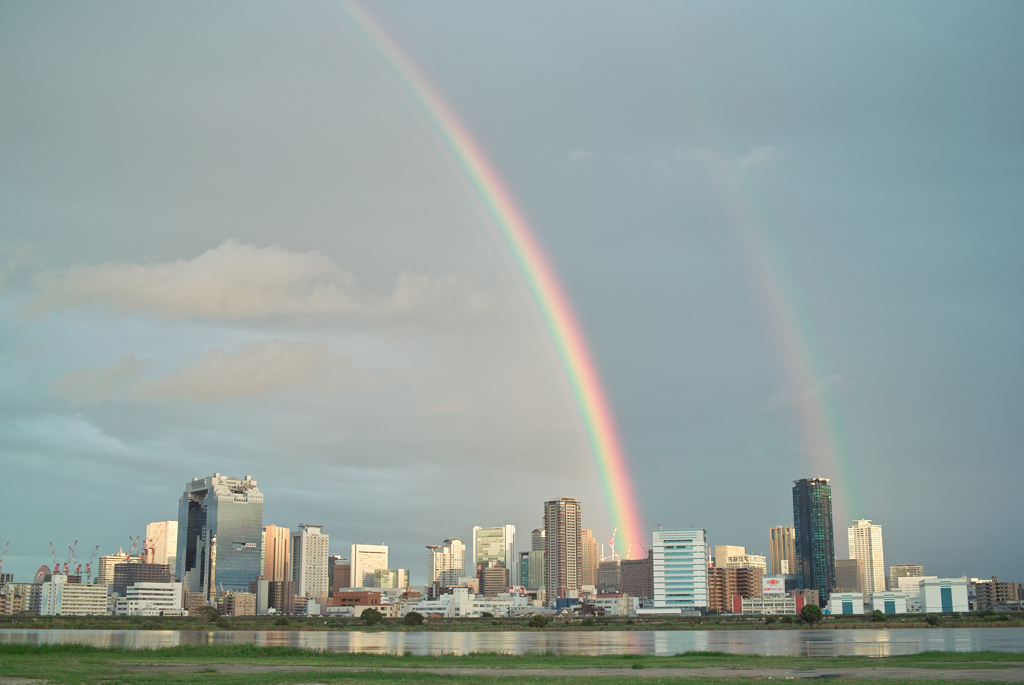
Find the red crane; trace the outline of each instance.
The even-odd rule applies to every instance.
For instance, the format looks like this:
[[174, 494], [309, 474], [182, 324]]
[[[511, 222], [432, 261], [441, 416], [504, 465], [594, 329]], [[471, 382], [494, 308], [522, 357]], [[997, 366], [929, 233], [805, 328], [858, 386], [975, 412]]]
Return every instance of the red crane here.
[[57, 560], [52, 542], [49, 542], [51, 555], [53, 562], [53, 567], [52, 574], [59, 574], [60, 570], [58, 560]]
[[87, 578], [87, 584], [91, 584], [91, 570], [92, 564], [95, 560], [98, 554], [99, 545], [97, 545], [89, 560], [85, 565]]

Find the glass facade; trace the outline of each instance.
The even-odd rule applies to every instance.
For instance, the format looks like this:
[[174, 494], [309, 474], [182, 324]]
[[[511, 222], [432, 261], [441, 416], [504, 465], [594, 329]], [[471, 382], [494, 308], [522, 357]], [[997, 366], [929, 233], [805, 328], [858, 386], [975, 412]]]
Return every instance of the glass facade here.
[[706, 613], [708, 607], [707, 566], [708, 554], [706, 532], [702, 529], [682, 530], [658, 530], [653, 532], [652, 571], [654, 606], [660, 608], [675, 608]]
[[[178, 574], [185, 588], [192, 592], [210, 592], [211, 567], [215, 563], [214, 590], [220, 589], [247, 592], [249, 583], [261, 574], [262, 519], [263, 499], [255, 481], [248, 477], [243, 480], [215, 475], [202, 480], [196, 479], [186, 485], [186, 489], [179, 503]], [[215, 562], [211, 557], [211, 545], [216, 540]]]
[[820, 606], [827, 604], [829, 595], [835, 586], [835, 561], [831, 490], [826, 478], [794, 480], [793, 497], [795, 540], [795, 572], [800, 588], [817, 590]]

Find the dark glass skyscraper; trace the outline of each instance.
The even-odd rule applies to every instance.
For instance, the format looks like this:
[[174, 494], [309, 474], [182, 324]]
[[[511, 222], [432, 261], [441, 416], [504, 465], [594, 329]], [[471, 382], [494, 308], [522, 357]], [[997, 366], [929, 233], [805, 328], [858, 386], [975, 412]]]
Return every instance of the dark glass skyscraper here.
[[261, 559], [263, 497], [257, 487], [257, 482], [247, 475], [243, 480], [222, 476], [218, 473], [204, 479], [194, 479], [188, 484], [179, 502], [179, 526], [176, 574], [189, 592], [205, 592], [211, 597], [216, 597], [216, 590], [222, 586], [224, 590], [248, 591], [249, 583], [262, 574]]
[[817, 590], [820, 604], [824, 606], [835, 583], [835, 559], [831, 491], [828, 478], [818, 477], [794, 481], [793, 500], [795, 539], [795, 573], [800, 588]]

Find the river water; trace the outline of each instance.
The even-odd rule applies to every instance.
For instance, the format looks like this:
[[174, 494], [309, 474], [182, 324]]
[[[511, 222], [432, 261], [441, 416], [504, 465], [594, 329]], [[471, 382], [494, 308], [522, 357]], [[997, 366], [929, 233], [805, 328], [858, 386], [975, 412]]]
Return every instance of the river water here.
[[609, 654], [638, 654], [671, 655], [691, 651], [716, 651], [739, 654], [806, 655], [808, 641], [917, 643], [913, 645], [892, 645], [893, 652], [942, 651], [987, 651], [1024, 652], [1024, 628], [939, 628], [935, 629], [775, 630], [562, 632], [410, 632], [206, 631], [110, 630], [36, 630], [0, 629], [0, 643], [35, 644], [79, 644], [136, 649], [212, 644], [253, 644], [261, 646], [287, 646], [344, 652], [435, 654], [466, 654], [476, 652], [498, 652], [516, 654], [539, 652], [594, 655]]

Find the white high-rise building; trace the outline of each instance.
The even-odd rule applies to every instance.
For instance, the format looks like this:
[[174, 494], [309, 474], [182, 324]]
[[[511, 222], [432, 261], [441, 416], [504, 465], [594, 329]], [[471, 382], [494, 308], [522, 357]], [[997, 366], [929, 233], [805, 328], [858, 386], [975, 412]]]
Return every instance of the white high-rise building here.
[[559, 598], [570, 598], [578, 595], [579, 587], [579, 570], [582, 561], [581, 528], [581, 503], [573, 497], [561, 497], [544, 503], [545, 540], [545, 579], [544, 583], [547, 603], [553, 606]]
[[486, 528], [474, 526], [472, 530], [472, 568], [466, 569], [469, 574], [478, 575], [482, 567], [486, 569], [491, 562], [498, 562], [505, 568], [509, 570], [509, 574], [512, 585], [516, 585], [518, 576], [515, 562], [514, 549], [515, 525], [503, 525], [505, 526]]
[[323, 532], [322, 526], [314, 525], [300, 524], [298, 533], [292, 536], [292, 578], [295, 584], [296, 595], [300, 597], [315, 598], [328, 593], [329, 588], [328, 567], [328, 556], [329, 536]]
[[653, 532], [653, 583], [655, 608], [675, 608], [685, 611], [706, 611], [708, 606], [708, 591], [707, 546], [706, 531], [702, 529], [683, 529], [679, 530], [657, 530]]
[[434, 545], [426, 546], [429, 551], [427, 577], [428, 585], [437, 582], [442, 587], [452, 587], [460, 584], [460, 579], [465, 576], [465, 544], [460, 538], [448, 538], [440, 546]]
[[870, 520], [856, 520], [848, 529], [849, 555], [850, 559], [860, 559], [862, 563], [862, 588], [864, 596], [868, 596], [876, 592], [882, 592], [886, 590], [885, 579], [885, 570], [883, 552], [882, 527], [878, 525], [873, 525]]
[[384, 545], [360, 544], [352, 544], [351, 549], [351, 583], [353, 587], [374, 587], [374, 571], [388, 569], [388, 547]]
[[171, 570], [172, 576], [175, 572], [176, 565], [178, 522], [174, 521], [150, 522], [146, 529], [145, 547], [147, 559], [145, 563], [168, 564]]

